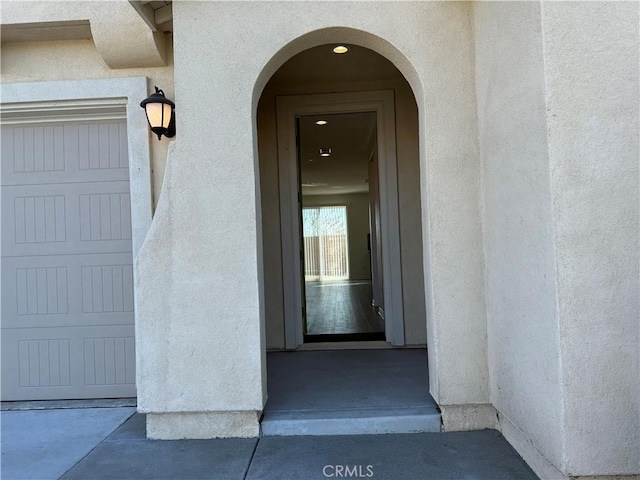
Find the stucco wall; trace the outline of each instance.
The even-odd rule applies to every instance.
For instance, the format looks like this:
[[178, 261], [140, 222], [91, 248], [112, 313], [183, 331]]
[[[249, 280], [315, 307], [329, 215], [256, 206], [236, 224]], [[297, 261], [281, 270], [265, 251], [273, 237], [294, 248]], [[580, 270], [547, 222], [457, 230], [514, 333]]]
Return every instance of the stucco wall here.
[[583, 2], [579, 4], [544, 2], [542, 12], [551, 185], [557, 265], [557, 280], [563, 396], [563, 430], [566, 444], [562, 466], [565, 472], [578, 475], [640, 473], [640, 391], [639, 222], [639, 45], [639, 4], [635, 2]]
[[369, 232], [369, 201], [368, 194], [364, 193], [358, 194], [326, 195], [313, 195], [303, 196], [303, 207], [322, 206], [347, 206], [347, 212], [348, 244], [348, 254], [350, 279], [359, 280], [364, 280], [371, 279], [371, 273], [369, 252], [367, 244], [367, 235]]
[[488, 344], [492, 403], [499, 412], [502, 422], [510, 422], [548, 458], [558, 466], [562, 459], [562, 415], [555, 265], [547, 136], [544, 71], [540, 6], [537, 2], [482, 2], [474, 6], [480, 151], [482, 162], [483, 218], [486, 271]]
[[[176, 104], [181, 106], [180, 133], [169, 152], [164, 185], [150, 232], [137, 260], [138, 276], [136, 287], [139, 409], [160, 414], [154, 427], [164, 422], [166, 439], [179, 412], [212, 412], [243, 422], [262, 407], [266, 394], [262, 309], [265, 293], [262, 272], [261, 211], [254, 117], [261, 90], [278, 67], [291, 56], [310, 47], [339, 39], [348, 43], [360, 43], [387, 56], [402, 70], [417, 96], [421, 133], [421, 204], [427, 283], [430, 377], [432, 394], [444, 405], [488, 402], [483, 269], [480, 222], [475, 90], [471, 8], [467, 3], [353, 3], [347, 10], [329, 2], [306, 3], [178, 2], [173, 4]], [[236, 422], [236, 428], [210, 426], [209, 435], [247, 434]], [[234, 47], [211, 49], [211, 44]], [[248, 425], [257, 428], [257, 417]], [[334, 25], [353, 27], [333, 30]]]
[[3, 29], [1, 37], [15, 41], [87, 39], [92, 38], [104, 62], [112, 68], [158, 67], [166, 65], [166, 41], [162, 31], [152, 32], [141, 17], [127, 0], [114, 0], [105, 2], [85, 1], [62, 2], [58, 1], [20, 1], [6, 0], [0, 5]]
[[638, 152], [638, 3], [508, 3], [480, 3], [474, 4], [480, 149], [482, 157], [483, 207], [487, 289], [487, 313], [492, 402], [500, 413], [503, 433], [542, 477], [630, 474], [640, 472], [640, 430], [638, 264], [639, 217]]
[[[425, 284], [403, 285], [416, 301], [426, 295], [431, 392], [442, 407], [475, 404], [494, 403], [523, 454], [541, 455], [557, 471], [573, 475], [638, 473], [640, 437], [638, 262], [638, 4], [634, 2], [526, 3], [403, 2], [385, 3], [317, 3], [175, 2], [177, 140], [152, 141], [155, 196], [161, 191], [167, 144], [172, 152], [155, 220], [138, 261], [136, 296], [140, 410], [150, 412], [150, 435], [166, 438], [254, 435], [257, 431], [257, 413], [265, 402], [264, 313], [277, 315], [277, 272], [262, 271], [262, 255], [279, 264], [277, 230], [262, 227], [276, 221], [277, 194], [265, 187], [274, 171], [256, 157], [258, 135], [275, 138], [275, 123], [266, 107], [257, 112], [258, 134], [252, 121], [263, 86], [286, 59], [307, 48], [331, 41], [358, 43], [389, 57], [411, 83], [419, 109], [419, 128], [413, 109], [397, 109], [398, 145], [413, 143], [405, 134], [417, 127], [420, 135], [420, 174], [401, 168], [399, 181], [409, 185], [410, 195], [400, 199], [402, 210], [415, 215], [400, 224], [405, 229], [422, 224], [423, 239], [404, 229], [402, 237], [416, 239], [403, 247], [403, 261], [423, 251]], [[170, 41], [166, 52], [157, 53], [158, 39], [144, 31], [126, 1], [113, 6], [105, 2], [2, 2], [2, 24], [92, 19], [93, 40], [2, 43], [2, 83], [142, 76], [174, 96]], [[412, 92], [386, 81], [348, 85], [347, 89], [395, 88], [399, 106]], [[168, 56], [167, 67], [121, 68], [126, 63], [162, 62]], [[127, 29], [112, 28], [122, 13]], [[415, 151], [397, 160], [415, 162]], [[420, 209], [409, 208], [419, 192]], [[487, 368], [487, 335], [491, 378]]]
[[[2, 44], [0, 79], [2, 83], [52, 81], [57, 80], [76, 80], [144, 76], [148, 78], [149, 93], [155, 85], [164, 90], [167, 97], [172, 99], [174, 95], [173, 78], [173, 51], [170, 35], [167, 39], [167, 65], [162, 67], [112, 69], [104, 61], [92, 40], [73, 40], [46, 42], [19, 42]], [[154, 137], [150, 136], [153, 193], [155, 206], [162, 187], [168, 145], [170, 141], [164, 136], [160, 142]], [[144, 111], [140, 109], [130, 113], [134, 115], [144, 115]], [[177, 115], [180, 115], [180, 106], [177, 106]]]
[[257, 114], [261, 193], [262, 218], [265, 270], [270, 280], [265, 285], [265, 311], [267, 338], [267, 347], [271, 349], [284, 349], [284, 320], [283, 307], [279, 197], [278, 183], [275, 99], [279, 95], [345, 92], [392, 89], [395, 93], [396, 119], [396, 142], [398, 169], [398, 181], [403, 289], [403, 301], [405, 320], [405, 340], [408, 345], [426, 343], [426, 321], [422, 242], [422, 211], [420, 197], [420, 171], [418, 145], [418, 114], [415, 101], [411, 88], [390, 63], [373, 54], [363, 63], [350, 64], [339, 71], [327, 68], [323, 57], [313, 56], [308, 63], [297, 61], [274, 75], [262, 94]]

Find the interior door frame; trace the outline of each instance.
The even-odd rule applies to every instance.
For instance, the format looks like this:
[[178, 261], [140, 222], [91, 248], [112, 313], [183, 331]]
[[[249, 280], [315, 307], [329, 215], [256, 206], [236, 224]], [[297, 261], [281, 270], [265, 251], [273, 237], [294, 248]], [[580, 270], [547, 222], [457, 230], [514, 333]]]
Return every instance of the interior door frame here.
[[381, 219], [382, 259], [385, 337], [387, 342], [395, 346], [405, 345], [400, 246], [394, 94], [393, 90], [379, 90], [375, 91], [287, 96], [277, 96], [276, 103], [280, 208], [282, 245], [285, 348], [296, 349], [304, 343], [303, 333], [302, 276], [300, 233], [300, 209], [301, 199], [296, 132], [296, 118], [305, 115], [376, 112], [379, 190]]

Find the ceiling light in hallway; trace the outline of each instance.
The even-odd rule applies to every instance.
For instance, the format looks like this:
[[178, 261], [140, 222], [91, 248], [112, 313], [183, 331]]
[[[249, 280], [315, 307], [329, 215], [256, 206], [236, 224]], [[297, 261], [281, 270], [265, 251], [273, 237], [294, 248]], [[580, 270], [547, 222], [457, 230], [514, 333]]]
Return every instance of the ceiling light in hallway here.
[[337, 54], [343, 54], [347, 52], [348, 52], [349, 49], [345, 46], [341, 45], [339, 45], [333, 48], [333, 52]]

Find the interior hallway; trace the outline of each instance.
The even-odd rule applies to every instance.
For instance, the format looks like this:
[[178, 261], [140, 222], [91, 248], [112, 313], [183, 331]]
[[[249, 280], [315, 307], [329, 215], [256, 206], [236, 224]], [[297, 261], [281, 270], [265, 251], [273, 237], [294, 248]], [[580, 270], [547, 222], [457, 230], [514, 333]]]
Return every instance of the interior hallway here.
[[372, 307], [372, 286], [369, 280], [337, 280], [333, 281], [305, 281], [307, 325], [306, 333], [312, 335], [335, 334], [371, 333], [384, 332], [384, 325]]

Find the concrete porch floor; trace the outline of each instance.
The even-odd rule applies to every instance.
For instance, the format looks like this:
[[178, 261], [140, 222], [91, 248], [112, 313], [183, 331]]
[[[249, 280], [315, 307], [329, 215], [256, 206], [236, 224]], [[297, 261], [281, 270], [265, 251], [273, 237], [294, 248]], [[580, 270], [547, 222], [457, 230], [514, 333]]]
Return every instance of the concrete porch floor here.
[[342, 435], [435, 432], [440, 431], [440, 414], [437, 406], [429, 393], [429, 386], [426, 349], [372, 349], [366, 350], [301, 351], [269, 353], [267, 357], [268, 397], [262, 422], [262, 436], [313, 435]]
[[119, 401], [107, 401], [98, 409], [93, 402], [20, 402], [3, 408], [40, 408], [36, 410], [6, 410], [2, 412], [2, 448], [1, 479], [112, 479], [125, 480], [148, 479], [317, 479], [358, 476], [379, 479], [533, 479], [538, 478], [500, 434], [493, 430], [447, 433], [440, 432], [440, 416], [435, 403], [428, 392], [427, 358], [425, 351], [420, 349], [379, 350], [345, 350], [269, 353], [268, 358], [269, 399], [265, 411], [261, 438], [159, 441], [146, 439], [145, 416]]
[[126, 480], [149, 479], [238, 479], [309, 480], [336, 477], [337, 468], [349, 468], [375, 479], [411, 480], [416, 479], [533, 479], [538, 478], [497, 431], [487, 430], [468, 432], [374, 435], [271, 437], [247, 439], [231, 439], [156, 441], [146, 439], [144, 414], [133, 414], [133, 408], [90, 408], [80, 409], [25, 411], [2, 411], [2, 456], [1, 475], [3, 479], [111, 479]]

